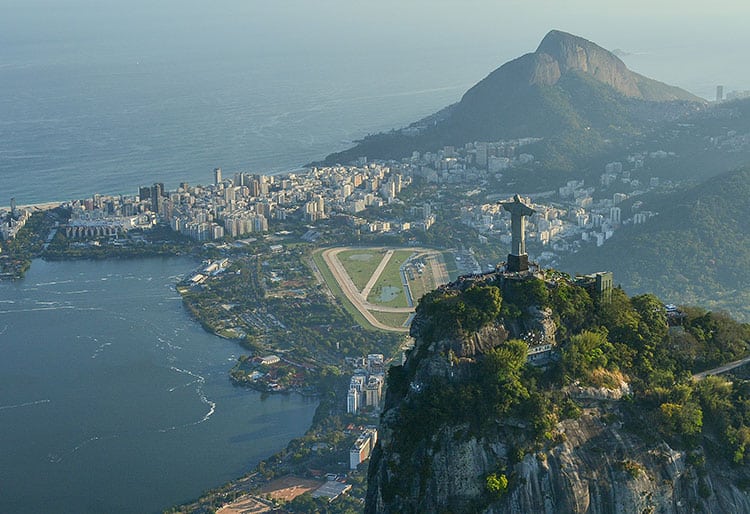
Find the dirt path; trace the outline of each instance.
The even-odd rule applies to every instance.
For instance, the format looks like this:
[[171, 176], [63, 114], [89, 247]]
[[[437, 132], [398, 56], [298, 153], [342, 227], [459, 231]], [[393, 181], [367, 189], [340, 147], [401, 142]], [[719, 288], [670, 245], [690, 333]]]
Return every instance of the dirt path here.
[[374, 286], [393, 255], [395, 251], [388, 249], [383, 258], [373, 273], [365, 287], [360, 294], [366, 303], [368, 297], [371, 290]]
[[[336, 255], [349, 248], [334, 248], [323, 251], [322, 256], [333, 276], [347, 298], [370, 324], [376, 328], [387, 331], [396, 332], [408, 332], [407, 328], [390, 327], [380, 322], [368, 309], [365, 301]], [[392, 311], [383, 311], [386, 312], [394, 312]], [[373, 308], [379, 306], [372, 306]]]
[[[326, 265], [346, 297], [372, 326], [379, 329], [396, 332], [408, 332], [408, 328], [392, 327], [385, 325], [376, 319], [372, 312], [411, 314], [415, 311], [415, 307], [391, 307], [369, 303], [367, 297], [386, 267], [395, 252], [395, 249], [387, 249], [381, 261], [368, 281], [364, 289], [360, 292], [343, 265], [337, 257], [339, 253], [356, 249], [351, 247], [337, 247], [324, 250], [321, 254]], [[445, 264], [440, 253], [435, 250], [420, 248], [413, 248], [413, 252], [426, 253], [431, 256], [428, 260], [436, 285], [440, 285], [449, 282]]]

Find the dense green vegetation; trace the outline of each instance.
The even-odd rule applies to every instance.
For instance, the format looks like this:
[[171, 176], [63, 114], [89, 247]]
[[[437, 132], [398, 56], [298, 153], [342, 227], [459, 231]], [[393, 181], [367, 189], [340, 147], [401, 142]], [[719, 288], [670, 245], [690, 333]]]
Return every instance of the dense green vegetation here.
[[[625, 427], [642, 434], [647, 440], [659, 434], [675, 446], [687, 448], [707, 447], [737, 464], [750, 459], [750, 382], [712, 377], [696, 382], [692, 374], [748, 355], [750, 325], [738, 323], [727, 315], [688, 307], [670, 327], [664, 305], [652, 294], [629, 297], [619, 288], [612, 291], [610, 302], [601, 302], [560, 274], [549, 272], [545, 280], [490, 280], [461, 289], [445, 288], [424, 296], [417, 311], [421, 337], [405, 365], [391, 368], [388, 375], [389, 405], [399, 405], [394, 426], [399, 434], [396, 449], [405, 461], [418, 458], [426, 441], [433, 440], [444, 427], [453, 427], [459, 435], [479, 437], [503, 431], [506, 443], [516, 445], [510, 456], [516, 460], [540, 444], [558, 441], [563, 435], [554, 431], [558, 420], [580, 416], [581, 408], [566, 393], [568, 385], [629, 389], [621, 403]], [[432, 343], [448, 339], [465, 340], [485, 326], [524, 326], [535, 311], [548, 306], [559, 323], [560, 359], [551, 361], [544, 369], [527, 364], [527, 341], [511, 338], [471, 360], [457, 358], [452, 349], [456, 345], [438, 346], [454, 371], [450, 375], [434, 374], [418, 383], [413, 375], [423, 359], [435, 357]], [[490, 495], [498, 493], [497, 474], [491, 481], [488, 475], [487, 491]], [[397, 495], [397, 487], [392, 484], [383, 492]]]
[[460, 293], [454, 290], [436, 290], [424, 296], [419, 303], [420, 312], [430, 320], [429, 325], [422, 328], [428, 337], [440, 335], [448, 336], [455, 332], [466, 331], [472, 332], [477, 330], [487, 322], [497, 317], [500, 311], [502, 301], [499, 288], [495, 286], [477, 286]]
[[277, 254], [261, 256], [246, 256], [234, 258], [228, 270], [198, 287], [182, 288], [183, 300], [188, 308], [209, 331], [220, 333], [227, 329], [244, 333], [242, 344], [257, 354], [270, 353], [276, 349], [289, 350], [295, 359], [313, 364], [324, 363], [337, 363], [342, 356], [356, 356], [375, 352], [389, 354], [397, 343], [398, 335], [366, 330], [356, 323], [340, 305], [332, 302], [312, 276], [306, 261], [310, 259], [308, 246], [299, 246]]
[[67, 239], [62, 231], [58, 231], [48, 246], [41, 254], [44, 259], [51, 260], [97, 259], [120, 258], [134, 258], [188, 254], [196, 249], [196, 243], [188, 237], [172, 230], [167, 224], [160, 224], [148, 230], [133, 230], [123, 235], [114, 243], [109, 236], [103, 236], [96, 239], [83, 242]]
[[0, 241], [0, 275], [5, 274], [13, 278], [22, 278], [30, 266], [31, 260], [42, 254], [47, 236], [57, 223], [67, 220], [70, 212], [62, 208], [50, 209], [52, 210], [34, 212], [23, 227], [19, 231], [15, 238], [7, 241]]
[[643, 226], [623, 228], [601, 248], [592, 248], [564, 259], [563, 266], [571, 270], [611, 269], [617, 278], [630, 290], [638, 292], [650, 290], [675, 304], [698, 303], [711, 308], [729, 308], [742, 319], [750, 319], [750, 276], [747, 272], [750, 267], [750, 234], [747, 230], [745, 221], [750, 214], [750, 168], [744, 168], [724, 175], [669, 198], [663, 198], [658, 202], [660, 214]]

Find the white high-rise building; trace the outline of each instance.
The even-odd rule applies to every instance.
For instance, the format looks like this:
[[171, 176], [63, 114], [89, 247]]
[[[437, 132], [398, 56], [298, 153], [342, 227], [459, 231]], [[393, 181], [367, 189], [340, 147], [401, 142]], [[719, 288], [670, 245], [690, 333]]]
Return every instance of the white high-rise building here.
[[610, 210], [610, 222], [613, 224], [620, 224], [621, 222], [621, 208], [619, 207], [611, 207]]
[[347, 396], [347, 413], [354, 414], [358, 413], [359, 407], [359, 392], [353, 387], [349, 389]]

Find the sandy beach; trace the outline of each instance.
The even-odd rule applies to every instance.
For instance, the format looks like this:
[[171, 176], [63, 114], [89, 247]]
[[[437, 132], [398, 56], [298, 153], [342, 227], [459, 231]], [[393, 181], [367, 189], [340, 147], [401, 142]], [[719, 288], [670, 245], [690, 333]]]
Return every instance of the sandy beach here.
[[[47, 210], [55, 208], [66, 202], [60, 201], [54, 201], [52, 202], [41, 203], [22, 205], [17, 205], [17, 209], [25, 209], [33, 211], [42, 210]], [[8, 205], [6, 206], [0, 206], [0, 210], [10, 210], [10, 206]]]

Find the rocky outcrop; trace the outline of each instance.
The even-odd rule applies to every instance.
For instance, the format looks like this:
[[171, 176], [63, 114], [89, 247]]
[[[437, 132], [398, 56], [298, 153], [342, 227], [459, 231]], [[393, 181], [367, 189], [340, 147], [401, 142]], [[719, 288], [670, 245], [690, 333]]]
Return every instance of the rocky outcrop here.
[[[627, 402], [617, 401], [631, 392], [626, 381], [613, 389], [571, 386], [563, 393], [585, 405], [579, 417], [557, 422], [544, 443], [532, 441], [527, 420], [510, 418], [493, 420], [490, 429], [475, 430], [468, 421], [430, 416], [405, 425], [405, 415], [427, 395], [425, 385], [438, 378], [441, 384], [469, 384], [477, 378], [474, 371], [486, 353], [504, 343], [518, 329], [492, 322], [475, 333], [423, 340], [419, 329], [415, 329], [416, 345], [402, 370], [391, 375], [377, 443], [368, 470], [367, 514], [452, 513], [585, 513], [589, 514], [632, 513], [690, 513], [695, 512], [750, 513], [750, 498], [740, 487], [744, 471], [716, 465], [700, 451], [677, 451], [651, 433], [638, 432], [623, 421], [639, 414], [630, 412]], [[551, 313], [547, 310], [529, 309], [527, 323], [536, 324], [545, 335], [554, 338]], [[509, 489], [500, 497], [489, 494], [485, 485], [487, 476], [500, 470], [509, 477]], [[425, 327], [429, 320], [417, 319], [415, 326]], [[461, 397], [454, 398], [456, 405], [465, 400]], [[395, 384], [394, 375], [402, 382]]]
[[566, 438], [564, 442], [533, 455], [527, 455], [514, 467], [518, 484], [504, 499], [488, 507], [485, 512], [592, 513], [635, 513], [650, 512], [669, 513], [714, 512], [731, 513], [750, 512], [750, 498], [737, 487], [731, 474], [714, 470], [703, 479], [699, 476], [705, 472], [690, 466], [686, 453], [672, 450], [665, 442], [644, 444], [639, 437], [623, 429], [620, 423], [605, 423], [602, 419], [604, 411], [597, 408], [586, 410], [578, 420], [568, 420], [560, 423], [559, 428]]
[[681, 89], [643, 76], [629, 70], [623, 61], [613, 53], [586, 39], [554, 29], [546, 35], [535, 52], [527, 54], [508, 64], [506, 72], [518, 74], [525, 68], [528, 75], [527, 83], [531, 85], [553, 86], [565, 75], [571, 73], [579, 73], [590, 77], [601, 83], [605, 84], [627, 97], [642, 100], [660, 102], [682, 100], [701, 102], [701, 99]]
[[[565, 420], [558, 427], [565, 441], [533, 454], [528, 454], [513, 467], [514, 475], [510, 492], [499, 501], [487, 501], [484, 489], [484, 477], [498, 468], [498, 463], [508, 460], [508, 445], [501, 440], [466, 438], [465, 426], [444, 427], [408, 467], [421, 470], [417, 475], [404, 475], [404, 464], [389, 449], [394, 434], [384, 441], [372, 461], [366, 513], [470, 512], [501, 513], [623, 513], [684, 513], [701, 512], [750, 513], [750, 497], [738, 488], [731, 473], [714, 470], [703, 479], [700, 475], [706, 472], [689, 465], [686, 453], [673, 450], [665, 443], [644, 444], [638, 437], [624, 430], [619, 423], [606, 424], [602, 419], [606, 412], [598, 408], [586, 410], [578, 420]], [[382, 490], [395, 482], [399, 484], [402, 494], [385, 499]]]

